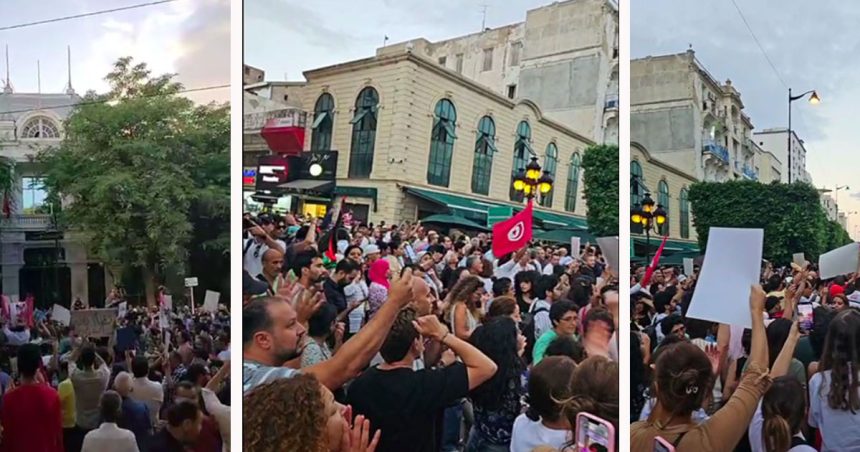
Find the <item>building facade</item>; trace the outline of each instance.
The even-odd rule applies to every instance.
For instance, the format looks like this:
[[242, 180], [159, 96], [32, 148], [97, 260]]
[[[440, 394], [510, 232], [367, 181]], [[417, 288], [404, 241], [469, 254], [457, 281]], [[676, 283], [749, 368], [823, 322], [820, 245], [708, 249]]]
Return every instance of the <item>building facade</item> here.
[[631, 60], [631, 140], [642, 144], [655, 158], [667, 162], [700, 180], [718, 182], [737, 179], [759, 180], [759, 171], [756, 167], [758, 149], [752, 139], [753, 124], [745, 112], [740, 92], [729, 81], [719, 83], [696, 58], [693, 49], [683, 53]]
[[265, 81], [246, 85], [244, 88], [245, 92], [254, 94], [260, 97], [289, 107], [302, 108], [301, 97], [306, 82]]
[[64, 94], [15, 93], [8, 84], [0, 95], [0, 155], [14, 162], [13, 174], [16, 182], [9, 214], [0, 218], [0, 272], [2, 276], [2, 294], [23, 297], [33, 293], [38, 306], [49, 308], [54, 302], [67, 305], [77, 296], [86, 304], [99, 306], [103, 304], [107, 290], [114, 284], [101, 263], [90, 257], [80, 235], [73, 231], [58, 231], [49, 205], [45, 202], [47, 194], [42, 182], [39, 164], [33, 160], [41, 148], [59, 145], [63, 137], [63, 123], [74, 104], [81, 100], [69, 86]]
[[[789, 183], [788, 138], [788, 132], [786, 128], [773, 128], [763, 130], [754, 134], [754, 138], [761, 148], [766, 150], [776, 156], [782, 164], [781, 171], [781, 182]], [[791, 131], [791, 157], [790, 166], [791, 182], [802, 182], [813, 183], [811, 177], [806, 169], [806, 151], [804, 141], [797, 136], [794, 130]]]
[[376, 51], [379, 57], [407, 51], [424, 56], [441, 66], [489, 88], [496, 93], [513, 100], [528, 99], [541, 107], [542, 114], [595, 142], [617, 144], [618, 140], [618, 5], [612, 0], [568, 0], [529, 10], [525, 21], [439, 42], [431, 42], [421, 38], [382, 47]]
[[245, 64], [243, 64], [243, 86], [249, 85], [262, 82], [265, 80], [265, 72], [261, 69]]
[[690, 242], [691, 244], [697, 240], [697, 235], [694, 227], [688, 194], [690, 185], [698, 181], [695, 177], [652, 155], [643, 145], [633, 142], [631, 146], [631, 183], [630, 187], [631, 199], [631, 204], [636, 205], [640, 204], [646, 193], [666, 210], [668, 219], [668, 227], [664, 232], [670, 239]]
[[820, 203], [825, 213], [828, 220], [833, 221], [837, 221], [838, 206], [835, 199], [829, 194], [825, 193], [820, 193], [819, 197], [820, 199]]
[[581, 162], [585, 149], [594, 142], [545, 115], [533, 101], [509, 98], [426, 57], [423, 53], [406, 50], [305, 72], [307, 81], [302, 102], [309, 109], [305, 150], [320, 151], [339, 150], [335, 193], [345, 197], [356, 216], [370, 222], [416, 220], [431, 214], [449, 211], [477, 222], [486, 222], [487, 210], [494, 205], [522, 207], [522, 201], [511, 193], [513, 172], [525, 167], [532, 155], [555, 179], [554, 189], [536, 208], [535, 218], [556, 227], [585, 225]]
[[755, 162], [756, 170], [759, 175], [758, 181], [764, 183], [780, 182], [782, 179], [782, 171], [783, 167], [781, 161], [772, 153], [760, 147], [758, 143], [753, 140], [752, 144], [755, 148]]

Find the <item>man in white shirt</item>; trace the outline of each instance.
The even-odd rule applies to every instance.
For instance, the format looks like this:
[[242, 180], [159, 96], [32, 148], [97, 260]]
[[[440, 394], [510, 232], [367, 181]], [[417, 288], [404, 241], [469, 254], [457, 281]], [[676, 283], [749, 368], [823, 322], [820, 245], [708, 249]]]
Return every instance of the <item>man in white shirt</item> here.
[[269, 248], [278, 249], [282, 253], [286, 253], [286, 244], [281, 240], [272, 237], [272, 233], [276, 230], [272, 218], [266, 214], [259, 216], [260, 225], [252, 227], [247, 230], [253, 237], [246, 239], [243, 245], [243, 269], [247, 270], [252, 276], [256, 276], [262, 272], [262, 256]]
[[546, 275], [552, 275], [556, 266], [560, 265], [560, 257], [557, 253], [553, 253], [550, 258], [548, 263], [544, 266], [542, 274]]
[[99, 407], [102, 423], [98, 428], [87, 433], [83, 441], [82, 452], [135, 452], [139, 451], [134, 435], [131, 431], [119, 428], [117, 422], [121, 415], [121, 396], [114, 391], [106, 391], [101, 397]]
[[132, 399], [144, 403], [148, 408], [151, 417], [152, 425], [157, 425], [158, 417], [164, 398], [164, 393], [162, 384], [148, 379], [149, 367], [147, 359], [141, 355], [132, 360], [131, 366], [134, 377], [132, 384], [132, 390], [129, 396]]

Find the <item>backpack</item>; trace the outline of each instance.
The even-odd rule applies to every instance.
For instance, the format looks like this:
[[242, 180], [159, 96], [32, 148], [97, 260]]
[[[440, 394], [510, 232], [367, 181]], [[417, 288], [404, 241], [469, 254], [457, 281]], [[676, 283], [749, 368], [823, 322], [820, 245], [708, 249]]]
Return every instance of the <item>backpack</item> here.
[[532, 360], [533, 347], [534, 347], [536, 341], [535, 332], [535, 316], [541, 312], [548, 312], [549, 310], [543, 306], [531, 312], [521, 314], [522, 319], [521, 330], [526, 339], [526, 343], [524, 355], [527, 364], [531, 364]]

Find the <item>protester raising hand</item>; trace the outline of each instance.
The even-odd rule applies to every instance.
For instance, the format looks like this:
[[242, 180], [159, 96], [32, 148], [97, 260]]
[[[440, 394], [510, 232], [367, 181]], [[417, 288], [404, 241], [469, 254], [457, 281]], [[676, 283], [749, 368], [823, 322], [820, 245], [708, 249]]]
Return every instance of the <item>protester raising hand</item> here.
[[412, 278], [413, 278], [412, 269], [406, 269], [399, 278], [392, 283], [389, 292], [388, 302], [394, 301], [395, 303], [399, 303], [400, 308], [404, 307], [411, 302], [413, 297]]
[[295, 308], [297, 315], [297, 322], [305, 327], [309, 320], [313, 315], [324, 303], [321, 293], [313, 289], [305, 290], [297, 300], [295, 304]]
[[343, 431], [340, 452], [374, 452], [379, 442], [381, 435], [381, 429], [376, 430], [375, 434], [371, 438], [370, 431], [370, 420], [365, 418], [363, 415], [357, 415], [351, 426], [349, 420], [351, 416], [345, 418], [346, 422], [343, 422]]

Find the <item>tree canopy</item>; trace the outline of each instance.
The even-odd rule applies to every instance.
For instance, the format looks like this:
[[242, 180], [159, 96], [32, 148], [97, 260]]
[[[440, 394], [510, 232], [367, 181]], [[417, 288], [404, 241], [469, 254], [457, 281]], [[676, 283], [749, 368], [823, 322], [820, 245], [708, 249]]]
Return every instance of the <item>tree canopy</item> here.
[[[183, 86], [174, 80], [175, 74], [153, 76], [145, 63], [134, 64], [131, 57], [118, 59], [106, 78], [111, 90], [103, 94], [89, 92], [66, 120], [64, 138], [59, 146], [41, 151], [37, 157], [44, 169], [45, 184], [51, 198], [64, 200], [60, 224], [83, 233], [92, 253], [109, 267], [116, 277], [132, 269], [138, 269], [144, 277], [147, 300], [153, 304], [156, 285], [164, 282], [169, 268], [182, 275], [193, 253], [216, 256], [225, 261], [229, 243], [229, 106], [213, 104], [201, 106], [180, 95]], [[226, 272], [216, 287], [223, 287], [228, 276]]]
[[589, 232], [597, 236], [619, 236], [619, 150], [618, 146], [606, 145], [595, 145], [586, 149], [582, 160], [584, 192], [588, 210], [587, 216]]

